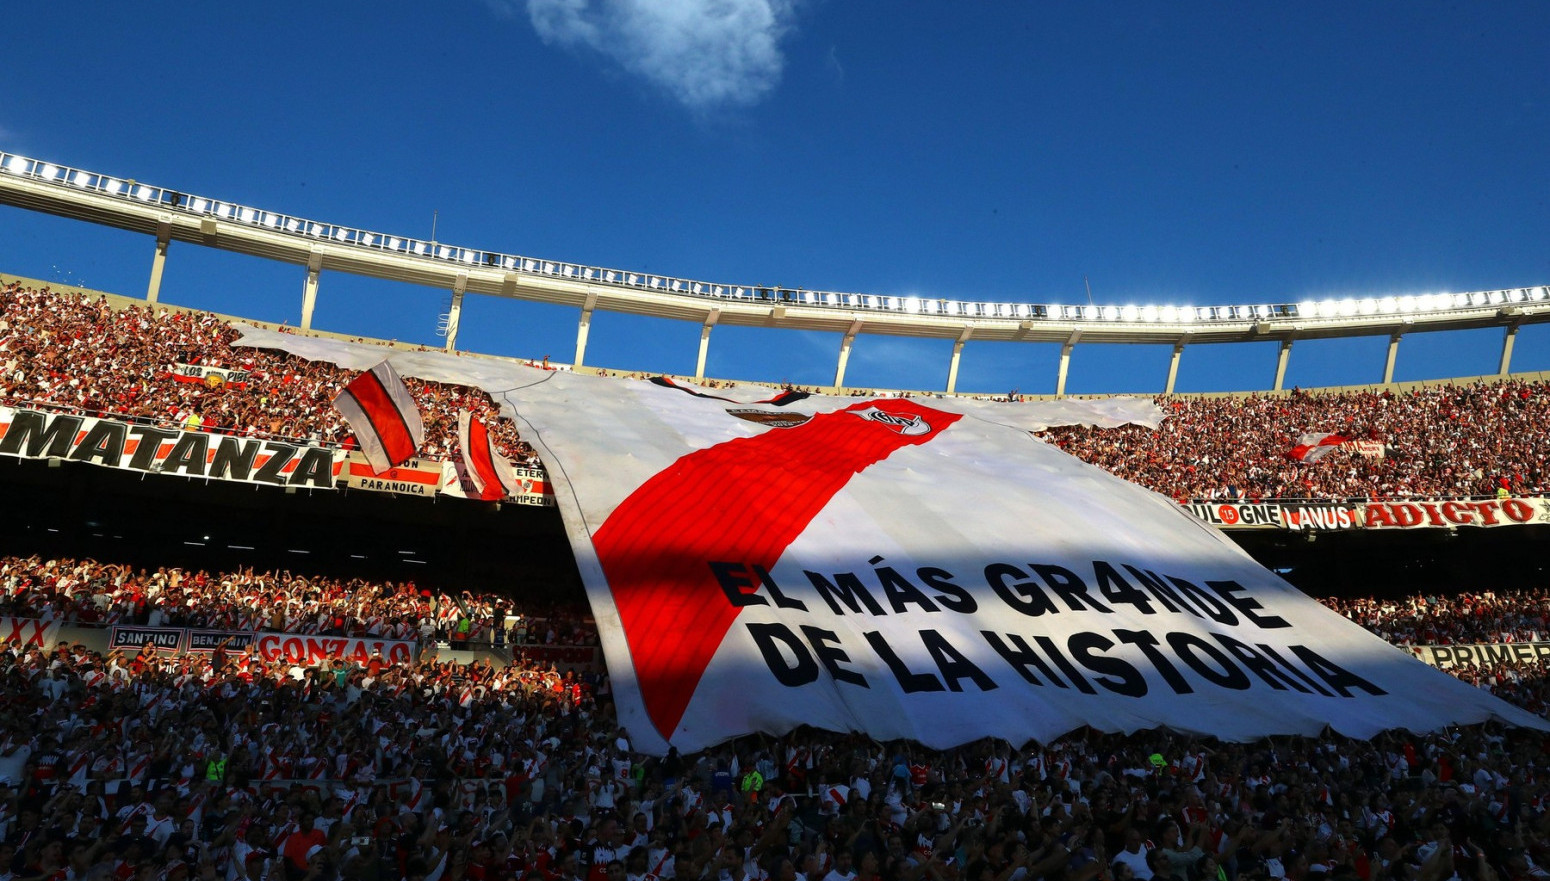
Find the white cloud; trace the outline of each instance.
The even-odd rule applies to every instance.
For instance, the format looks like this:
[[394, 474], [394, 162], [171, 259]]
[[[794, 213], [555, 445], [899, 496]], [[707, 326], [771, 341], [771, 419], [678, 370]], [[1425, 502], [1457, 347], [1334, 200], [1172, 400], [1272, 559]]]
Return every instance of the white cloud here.
[[539, 36], [547, 43], [596, 51], [659, 87], [691, 109], [706, 110], [724, 106], [748, 106], [764, 98], [779, 83], [784, 63], [779, 41], [791, 27], [794, 0], [527, 0], [528, 15]]

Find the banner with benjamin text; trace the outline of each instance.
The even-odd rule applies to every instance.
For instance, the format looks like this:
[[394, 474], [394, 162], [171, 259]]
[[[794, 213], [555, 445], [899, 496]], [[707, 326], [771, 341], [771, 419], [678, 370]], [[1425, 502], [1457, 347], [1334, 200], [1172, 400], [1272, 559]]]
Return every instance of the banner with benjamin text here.
[[[986, 411], [958, 412], [932, 399], [829, 398], [790, 392], [743, 400], [674, 385], [552, 373], [504, 393], [547, 467], [600, 630], [622, 724], [647, 752], [694, 751], [751, 731], [780, 733], [804, 725], [946, 747], [987, 737], [1047, 741], [1084, 726], [1117, 733], [1160, 727], [1234, 740], [1334, 730], [1361, 739], [1391, 728], [1421, 730], [1494, 719], [1544, 729], [1549, 723], [1422, 663], [1299, 592], [1177, 504], [1083, 463]], [[1268, 508], [1248, 515], [1276, 525]]]

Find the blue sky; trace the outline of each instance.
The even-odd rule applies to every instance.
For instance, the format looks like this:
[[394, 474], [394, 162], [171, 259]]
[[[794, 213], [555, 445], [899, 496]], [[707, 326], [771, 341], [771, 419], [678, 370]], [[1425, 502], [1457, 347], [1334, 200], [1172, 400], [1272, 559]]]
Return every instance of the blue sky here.
[[[997, 301], [1086, 303], [1085, 276], [1098, 304], [1296, 302], [1335, 296], [1479, 290], [1550, 283], [1550, 68], [1541, 43], [1550, 26], [1550, 4], [900, 3], [823, 0], [458, 0], [442, 3], [64, 3], [7, 17], [7, 62], [0, 76], [0, 149], [319, 220], [428, 238], [465, 246], [724, 282]], [[152, 254], [149, 238], [0, 207], [0, 271], [142, 295]], [[173, 243], [162, 299], [272, 320], [298, 320], [303, 270]], [[445, 293], [325, 272], [314, 324], [327, 329], [431, 343]], [[711, 337], [709, 375], [818, 384], [831, 382], [839, 337], [718, 327]], [[470, 297], [459, 343], [470, 350], [569, 360], [574, 351], [576, 309]], [[598, 313], [586, 361], [622, 369], [693, 372], [699, 326]], [[853, 386], [942, 388], [950, 343], [860, 337], [846, 379]], [[1053, 392], [1058, 346], [971, 342], [964, 351], [959, 390]], [[1077, 346], [1068, 392], [1160, 391], [1170, 351], [1162, 347]], [[1501, 331], [1409, 336], [1400, 347], [1398, 380], [1494, 373]], [[1266, 388], [1274, 375], [1274, 345], [1188, 348], [1177, 385], [1182, 392]], [[1385, 339], [1297, 343], [1286, 382], [1307, 386], [1377, 381]], [[1514, 370], [1550, 369], [1550, 327], [1525, 327], [1516, 344]]]

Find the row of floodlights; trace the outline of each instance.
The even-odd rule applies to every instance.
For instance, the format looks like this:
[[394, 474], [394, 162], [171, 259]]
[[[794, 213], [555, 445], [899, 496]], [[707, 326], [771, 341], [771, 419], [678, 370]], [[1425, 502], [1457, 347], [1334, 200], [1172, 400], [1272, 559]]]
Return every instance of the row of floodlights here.
[[72, 170], [11, 154], [0, 166], [0, 170], [150, 203], [166, 204], [200, 214], [305, 236], [476, 266], [485, 266], [629, 286], [670, 293], [826, 307], [877, 310], [953, 317], [1161, 323], [1364, 317], [1504, 306], [1550, 299], [1545, 286], [1469, 293], [1448, 293], [1307, 301], [1294, 305], [1178, 306], [1052, 305], [969, 302], [953, 300], [720, 285], [674, 278], [552, 262], [438, 244], [299, 219], [235, 204], [205, 199], [79, 170]]

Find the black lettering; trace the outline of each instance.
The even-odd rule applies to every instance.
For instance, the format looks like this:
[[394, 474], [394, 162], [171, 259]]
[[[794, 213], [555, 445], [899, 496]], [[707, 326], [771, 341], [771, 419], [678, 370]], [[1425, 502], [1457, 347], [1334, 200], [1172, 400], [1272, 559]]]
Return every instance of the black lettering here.
[[181, 472], [190, 476], [204, 476], [206, 472], [209, 436], [201, 432], [185, 431], [180, 435], [163, 463], [163, 473], [174, 474]]
[[755, 605], [768, 605], [767, 601], [756, 593], [756, 585], [744, 574], [748, 571], [743, 564], [734, 562], [713, 561], [708, 564], [715, 578], [732, 606], [739, 608]]
[[934, 675], [927, 673], [915, 673], [910, 671], [878, 631], [870, 631], [863, 634], [879, 657], [883, 659], [905, 693], [934, 692], [944, 691], [945, 687]]
[[1114, 566], [1104, 561], [1094, 561], [1093, 565], [1099, 589], [1099, 593], [1113, 605], [1126, 604], [1133, 605], [1143, 614], [1153, 614], [1150, 602], [1144, 593], [1131, 586], [1120, 574]]
[[[1012, 609], [1025, 615], [1035, 617], [1058, 611], [1052, 601], [1034, 582], [1027, 580], [1029, 576], [1016, 566], [1004, 563], [993, 563], [985, 566], [984, 573], [988, 585]], [[1016, 579], [1010, 585], [1007, 579]]]
[[127, 428], [124, 424], [100, 418], [87, 433], [85, 437], [70, 456], [73, 461], [89, 462], [95, 459], [102, 465], [116, 467], [120, 464], [127, 437]]
[[0, 442], [0, 454], [20, 455], [33, 458], [42, 457], [63, 458], [67, 456], [83, 421], [82, 417], [70, 415], [49, 415], [31, 410], [15, 410], [9, 427]]
[[[1236, 690], [1251, 688], [1251, 681], [1223, 652], [1200, 637], [1186, 632], [1174, 632], [1167, 635], [1167, 642], [1177, 655], [1193, 670], [1204, 679], [1220, 687]], [[1222, 667], [1218, 670], [1198, 656], [1197, 652], [1208, 656], [1212, 662]]]
[[1094, 678], [1097, 683], [1112, 692], [1129, 697], [1142, 697], [1147, 693], [1148, 688], [1144, 677], [1133, 665], [1122, 659], [1101, 654], [1114, 646], [1114, 642], [1098, 633], [1088, 632], [1079, 632], [1072, 635], [1068, 641], [1068, 647], [1073, 657], [1088, 670], [1097, 674]]
[[1385, 696], [1387, 692], [1360, 676], [1333, 663], [1310, 648], [1300, 645], [1289, 646], [1290, 651], [1327, 683], [1329, 687], [1343, 697], [1351, 697], [1347, 687], [1355, 687], [1375, 696]]
[[1155, 635], [1148, 631], [1115, 630], [1114, 634], [1121, 642], [1135, 646], [1141, 650], [1148, 660], [1159, 672], [1168, 686], [1177, 694], [1193, 693], [1194, 689], [1166, 656], [1158, 648], [1159, 642]]
[[1163, 578], [1155, 573], [1142, 570], [1127, 564], [1124, 568], [1131, 573], [1134, 578], [1150, 592], [1159, 604], [1172, 613], [1183, 611], [1202, 618], [1199, 612], [1192, 608], [1186, 600], [1178, 595], [1166, 582]]
[[919, 630], [920, 638], [935, 662], [948, 688], [954, 692], [962, 692], [962, 687], [958, 682], [965, 678], [971, 679], [981, 692], [990, 691], [999, 687], [983, 671], [935, 630]]
[[[324, 449], [313, 447], [303, 448], [300, 459], [289, 480], [290, 485], [310, 485], [320, 488], [329, 489], [333, 488], [334, 482], [332, 453]], [[425, 486], [421, 484], [413, 484], [405, 483], [402, 488], [412, 493], [425, 495]]]
[[838, 600], [843, 601], [853, 614], [861, 614], [863, 605], [869, 615], [880, 616], [885, 614], [882, 608], [853, 573], [838, 573], [834, 575], [835, 582], [831, 583], [820, 573], [804, 570], [804, 574], [836, 615], [844, 615]]
[[1053, 592], [1064, 600], [1072, 611], [1083, 611], [1089, 604], [1094, 611], [1106, 613], [1112, 611], [1094, 599], [1087, 596], [1087, 586], [1074, 572], [1061, 566], [1050, 564], [1030, 564], [1031, 569], [1041, 577]]
[[145, 426], [131, 425], [128, 432], [138, 440], [137, 446], [129, 461], [129, 468], [145, 471], [150, 470], [162, 443], [175, 437], [180, 433], [176, 431]]
[[1236, 617], [1226, 605], [1199, 587], [1188, 581], [1174, 576], [1166, 576], [1179, 590], [1180, 594], [1187, 596], [1204, 611], [1205, 615], [1216, 622], [1233, 627], [1237, 622]]
[[1206, 585], [1218, 594], [1248, 620], [1263, 629], [1285, 628], [1293, 625], [1278, 616], [1262, 616], [1256, 613], [1263, 607], [1253, 596], [1237, 596], [1247, 588], [1235, 581], [1225, 580], [1223, 581], [1206, 581]]
[[761, 583], [764, 586], [777, 607], [795, 609], [801, 611], [808, 611], [805, 603], [799, 600], [787, 597], [783, 593], [765, 568], [754, 563], [750, 567]]
[[1285, 690], [1289, 686], [1300, 693], [1309, 693], [1309, 689], [1277, 668], [1275, 664], [1261, 656], [1246, 644], [1230, 636], [1214, 632], [1210, 634], [1241, 664], [1276, 690]]
[[941, 592], [935, 598], [942, 606], [952, 611], [967, 614], [977, 611], [977, 602], [971, 593], [966, 589], [953, 583], [951, 580], [954, 576], [946, 570], [932, 567], [924, 567], [917, 570], [917, 575], [924, 583]]
[[1086, 694], [1096, 694], [1096, 690], [1085, 679], [1048, 636], [1039, 635], [1034, 637], [1035, 641], [1049, 658], [1055, 663], [1077, 689]]
[[1278, 654], [1275, 649], [1266, 644], [1255, 644], [1261, 653], [1275, 661], [1287, 672], [1299, 679], [1319, 694], [1327, 697], [1333, 695], [1314, 679]]
[[797, 687], [815, 682], [819, 674], [819, 666], [800, 639], [782, 624], [755, 624], [746, 625], [771, 672], [779, 682], [787, 687]]
[[839, 665], [850, 662], [848, 655], [840, 648], [830, 646], [829, 643], [839, 644], [839, 637], [835, 632], [803, 624], [800, 629], [811, 645], [818, 659], [836, 681], [845, 682], [865, 688], [869, 687], [863, 676]]
[[283, 485], [287, 482], [282, 468], [296, 456], [297, 449], [291, 445], [270, 441], [265, 443], [271, 453], [270, 458], [261, 465], [254, 476], [254, 481], [270, 483], [277, 485]]
[[210, 477], [225, 478], [247, 481], [262, 442], [258, 440], [244, 440], [228, 436], [222, 436], [217, 443], [214, 456], [209, 471]]
[[891, 567], [884, 566], [874, 569], [877, 575], [885, 595], [896, 614], [907, 612], [907, 605], [912, 603], [920, 606], [926, 612], [939, 612], [938, 608], [913, 584]]
[[1027, 668], [1034, 667], [1052, 684], [1061, 688], [1068, 688], [1067, 684], [1056, 675], [1045, 662], [1027, 643], [1022, 637], [1016, 634], [1006, 634], [1006, 640], [1012, 642], [1011, 647], [997, 634], [991, 631], [981, 631], [982, 635], [996, 652], [1028, 683], [1041, 686], [1044, 684]]

